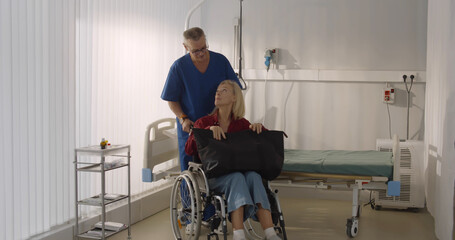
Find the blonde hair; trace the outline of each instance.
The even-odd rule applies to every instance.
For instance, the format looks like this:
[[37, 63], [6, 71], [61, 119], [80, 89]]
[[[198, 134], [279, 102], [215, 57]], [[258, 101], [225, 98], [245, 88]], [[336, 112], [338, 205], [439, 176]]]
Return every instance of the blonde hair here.
[[[235, 120], [237, 120], [243, 118], [245, 114], [245, 107], [244, 98], [240, 87], [235, 81], [229, 80], [223, 80], [218, 86], [226, 84], [231, 86], [233, 90], [233, 93], [235, 97], [235, 101], [233, 104], [232, 109], [232, 113]], [[215, 107], [214, 111], [211, 113], [213, 114], [218, 111], [218, 107]]]

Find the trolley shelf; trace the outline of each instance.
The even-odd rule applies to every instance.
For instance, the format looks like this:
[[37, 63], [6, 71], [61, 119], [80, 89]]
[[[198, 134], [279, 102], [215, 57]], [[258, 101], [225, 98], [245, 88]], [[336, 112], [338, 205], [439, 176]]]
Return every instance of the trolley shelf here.
[[[78, 204], [81, 205], [98, 206], [102, 206], [100, 195], [97, 195], [92, 197], [78, 201]], [[128, 197], [128, 195], [119, 195], [118, 197], [111, 199], [106, 199], [105, 197], [104, 201], [105, 205], [106, 205], [119, 201]]]
[[[101, 163], [97, 163], [86, 166], [78, 168], [77, 171], [86, 172], [102, 172]], [[121, 163], [123, 164], [114, 167], [106, 168], [104, 170], [105, 172], [108, 171], [123, 167], [130, 165], [127, 163]], [[78, 162], [77, 164], [79, 164]]]
[[114, 145], [104, 148], [106, 149], [101, 149], [99, 145], [91, 145], [93, 146], [82, 147], [77, 149], [77, 153], [81, 153], [85, 155], [94, 155], [103, 157], [104, 156], [112, 156], [116, 154], [123, 153], [125, 148], [129, 148], [129, 145]]
[[[102, 239], [102, 230], [98, 228], [94, 228], [82, 234], [76, 235], [81, 238], [96, 239]], [[126, 226], [118, 231], [115, 231], [105, 230], [105, 238], [107, 238], [120, 232], [128, 228], [128, 226], [124, 225]], [[95, 236], [95, 234], [90, 234], [91, 231], [95, 231], [97, 232]]]

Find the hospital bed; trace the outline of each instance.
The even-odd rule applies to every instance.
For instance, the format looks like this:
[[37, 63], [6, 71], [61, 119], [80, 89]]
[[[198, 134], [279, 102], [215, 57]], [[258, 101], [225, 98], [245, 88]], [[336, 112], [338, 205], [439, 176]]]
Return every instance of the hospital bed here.
[[[349, 237], [354, 237], [358, 234], [359, 224], [360, 208], [359, 195], [361, 190], [385, 190], [388, 196], [400, 196], [400, 154], [398, 137], [394, 135], [392, 152], [368, 151], [349, 151], [329, 150], [325, 151], [309, 150], [285, 150], [285, 158], [283, 168], [279, 177], [270, 183], [274, 186], [300, 187], [320, 189], [343, 189], [352, 190], [352, 217], [347, 219], [346, 232]], [[178, 159], [177, 138], [174, 118], [166, 118], [149, 125], [146, 130], [144, 156], [144, 166], [142, 174], [143, 182], [153, 182], [161, 179], [179, 175], [180, 171]]]
[[347, 219], [346, 232], [349, 237], [354, 237], [358, 234], [360, 210], [359, 195], [361, 190], [386, 190], [389, 196], [400, 196], [400, 156], [398, 136], [394, 136], [392, 152], [370, 151], [317, 150], [285, 150], [285, 158], [283, 168], [280, 175], [276, 180], [272, 181], [271, 185], [276, 186], [299, 187], [321, 189], [345, 189], [352, 190], [352, 217]]

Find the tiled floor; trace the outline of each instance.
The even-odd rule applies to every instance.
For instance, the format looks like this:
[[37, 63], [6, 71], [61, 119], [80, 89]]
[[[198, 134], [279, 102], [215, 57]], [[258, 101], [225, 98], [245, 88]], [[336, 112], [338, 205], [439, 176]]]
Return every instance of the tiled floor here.
[[[346, 220], [351, 214], [351, 201], [329, 200], [289, 197], [281, 197], [280, 201], [284, 214], [288, 239], [293, 240], [298, 240], [302, 239], [315, 240], [349, 239], [346, 234]], [[392, 239], [403, 240], [431, 240], [436, 239], [434, 232], [434, 221], [431, 215], [424, 208], [417, 212], [413, 212], [401, 210], [374, 210], [369, 206], [364, 206], [362, 210], [359, 225], [359, 232], [355, 239], [360, 240], [388, 240]], [[169, 212], [169, 208], [152, 216], [132, 226], [132, 240], [149, 240], [153, 239], [162, 240], [173, 239], [170, 225]], [[125, 240], [128, 232], [124, 231], [109, 239], [118, 240]], [[198, 239], [207, 239], [205, 235]], [[227, 237], [232, 240], [232, 233]]]

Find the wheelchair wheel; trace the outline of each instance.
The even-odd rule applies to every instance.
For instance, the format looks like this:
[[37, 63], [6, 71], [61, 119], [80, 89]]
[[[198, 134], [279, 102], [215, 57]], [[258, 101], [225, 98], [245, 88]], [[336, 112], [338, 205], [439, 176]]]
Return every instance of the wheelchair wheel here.
[[279, 201], [278, 194], [277, 196], [278, 191], [277, 190], [273, 191], [269, 188], [266, 188], [266, 189], [271, 207], [271, 213], [275, 231], [280, 238], [284, 240], [287, 240], [287, 236], [285, 228], [285, 224], [283, 215]]
[[170, 206], [171, 224], [175, 239], [182, 240], [194, 240], [199, 238], [201, 223], [201, 205], [199, 188], [191, 172], [185, 171], [177, 177], [172, 188]]
[[[265, 235], [264, 234], [261, 226], [260, 223], [255, 221], [250, 218], [244, 222], [244, 230], [247, 237], [247, 239], [254, 240], [261, 240], [265, 239]], [[287, 238], [285, 230], [283, 225], [275, 224], [274, 229], [278, 237], [279, 237], [283, 240], [287, 240]]]
[[[268, 185], [265, 184], [265, 190], [266, 190], [271, 209], [272, 221], [274, 225], [274, 229], [277, 235], [283, 240], [287, 240], [287, 236], [285, 228], [284, 218], [281, 209], [277, 192], [273, 192]], [[244, 223], [244, 228], [245, 232], [249, 239], [260, 240], [265, 239], [260, 223], [256, 222], [249, 218]]]
[[259, 222], [254, 221], [250, 218], [248, 218], [244, 223], [244, 230], [247, 237], [247, 239], [256, 240], [260, 240], [265, 239], [265, 234], [264, 236], [263, 231]]

